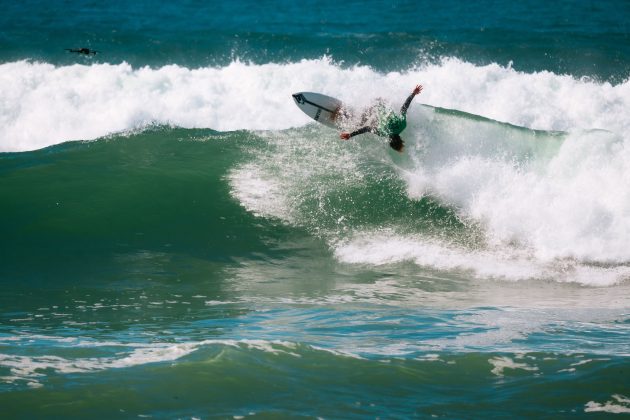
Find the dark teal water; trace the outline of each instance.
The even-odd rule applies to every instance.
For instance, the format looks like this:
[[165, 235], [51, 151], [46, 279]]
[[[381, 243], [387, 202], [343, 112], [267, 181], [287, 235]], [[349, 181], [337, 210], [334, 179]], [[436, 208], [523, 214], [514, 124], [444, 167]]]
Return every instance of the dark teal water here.
[[[626, 181], [630, 179], [628, 7], [627, 2], [431, 2], [263, 3], [54, 2], [4, 3], [0, 24], [0, 340], [0, 403], [3, 418], [477, 418], [622, 416], [630, 412], [630, 246], [630, 196]], [[371, 134], [342, 143], [335, 131], [309, 121], [292, 103], [291, 92], [317, 91], [333, 95], [358, 108], [380, 96], [398, 106], [418, 82], [426, 88], [409, 110], [405, 154], [399, 155]], [[63, 50], [82, 46], [100, 51], [96, 56], [78, 56]]]
[[542, 2], [538, 1], [513, 2], [488, 0], [467, 4], [452, 0], [437, 3], [429, 1], [359, 2], [308, 1], [304, 2], [279, 1], [269, 4], [254, 1], [218, 2], [183, 1], [171, 5], [150, 1], [134, 2], [114, 1], [105, 3], [88, 1], [48, 2], [30, 0], [22, 3], [4, 2], [3, 8], [0, 61], [13, 61], [27, 58], [66, 65], [78, 60], [64, 48], [90, 47], [101, 53], [91, 61], [114, 63], [125, 61], [135, 66], [177, 64], [189, 67], [228, 65], [234, 58], [259, 63], [297, 61], [303, 59], [316, 59], [326, 54], [347, 65], [360, 63], [388, 70], [400, 70], [428, 59], [455, 56], [476, 64], [513, 62], [516, 69], [530, 72], [542, 70], [623, 81], [630, 71], [629, 23], [630, 5], [623, 0]]

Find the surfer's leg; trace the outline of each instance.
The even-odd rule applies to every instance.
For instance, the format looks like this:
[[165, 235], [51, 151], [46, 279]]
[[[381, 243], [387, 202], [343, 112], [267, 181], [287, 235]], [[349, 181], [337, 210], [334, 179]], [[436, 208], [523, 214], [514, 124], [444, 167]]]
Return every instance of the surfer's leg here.
[[366, 125], [369, 121], [370, 125], [374, 125], [372, 124], [375, 120], [376, 110], [378, 103], [367, 108], [362, 112], [358, 126], [362, 126]]
[[361, 115], [359, 125], [364, 125], [368, 120], [373, 112], [373, 106], [371, 106], [363, 110]]
[[334, 122], [348, 120], [351, 116], [349, 112], [345, 107], [341, 106], [337, 108], [336, 108], [334, 112], [331, 116], [331, 118]]

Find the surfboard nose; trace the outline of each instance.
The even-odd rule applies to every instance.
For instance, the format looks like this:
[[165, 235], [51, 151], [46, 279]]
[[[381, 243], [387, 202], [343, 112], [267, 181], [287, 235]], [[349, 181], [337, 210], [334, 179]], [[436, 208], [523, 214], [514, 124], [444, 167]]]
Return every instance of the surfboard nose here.
[[292, 95], [296, 102], [300, 104], [304, 104], [305, 103], [305, 99], [303, 95], [301, 93], [297, 93]]

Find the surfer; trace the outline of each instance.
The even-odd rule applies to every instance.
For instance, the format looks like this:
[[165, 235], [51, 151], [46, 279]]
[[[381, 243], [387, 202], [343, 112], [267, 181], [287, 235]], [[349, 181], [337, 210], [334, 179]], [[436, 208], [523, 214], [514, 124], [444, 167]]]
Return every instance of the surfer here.
[[374, 105], [364, 111], [361, 117], [360, 125], [366, 125], [352, 132], [341, 132], [340, 139], [347, 140], [354, 136], [370, 132], [380, 136], [389, 138], [389, 145], [398, 152], [402, 152], [404, 147], [404, 143], [399, 134], [406, 128], [406, 113], [414, 97], [419, 94], [423, 89], [422, 85], [417, 85], [400, 109], [400, 114], [398, 114], [381, 100]]
[[89, 49], [89, 48], [69, 49], [67, 48], [66, 50], [70, 52], [79, 54], [88, 55], [96, 55], [97, 53], [97, 51]]

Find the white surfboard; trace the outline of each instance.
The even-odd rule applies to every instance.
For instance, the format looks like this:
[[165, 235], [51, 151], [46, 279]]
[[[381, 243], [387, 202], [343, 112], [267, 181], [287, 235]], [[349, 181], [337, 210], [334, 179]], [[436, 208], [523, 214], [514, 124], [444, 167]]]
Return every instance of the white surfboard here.
[[310, 92], [300, 92], [292, 95], [297, 106], [308, 116], [322, 124], [332, 128], [338, 128], [338, 124], [336, 121], [337, 111], [342, 107], [342, 102], [332, 97], [321, 94]]

